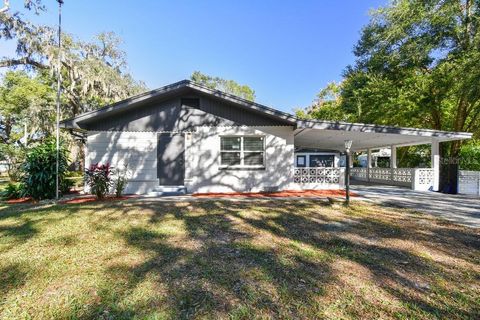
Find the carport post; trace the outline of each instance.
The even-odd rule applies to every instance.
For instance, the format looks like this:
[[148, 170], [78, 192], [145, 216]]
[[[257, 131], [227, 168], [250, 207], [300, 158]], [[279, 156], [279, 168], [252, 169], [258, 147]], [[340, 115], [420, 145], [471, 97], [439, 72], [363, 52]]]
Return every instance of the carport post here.
[[345, 140], [344, 143], [345, 143], [346, 157], [345, 179], [346, 195], [346, 205], [349, 205], [350, 199], [350, 150], [352, 145], [352, 141], [350, 140]]
[[367, 181], [370, 182], [370, 168], [372, 168], [372, 151], [371, 149], [367, 149]]
[[396, 147], [395, 145], [391, 145], [390, 150], [391, 150], [390, 161], [390, 179], [393, 184], [394, 178], [394, 169], [397, 168], [397, 158]]
[[390, 168], [393, 168], [391, 169], [397, 168], [397, 149], [396, 145], [391, 145], [391, 151], [390, 164]]
[[433, 191], [439, 191], [440, 177], [440, 148], [439, 141], [437, 140], [433, 140], [431, 144], [431, 166], [433, 170]]

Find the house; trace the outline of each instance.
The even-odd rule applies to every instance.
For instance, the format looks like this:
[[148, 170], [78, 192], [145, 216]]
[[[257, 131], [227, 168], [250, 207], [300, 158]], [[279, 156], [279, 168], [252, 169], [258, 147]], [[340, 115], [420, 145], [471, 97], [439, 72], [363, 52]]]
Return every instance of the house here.
[[[471, 134], [430, 130], [315, 120], [302, 120], [283, 112], [184, 80], [63, 121], [61, 125], [76, 135], [82, 135], [86, 141], [85, 158], [86, 167], [93, 163], [110, 163], [115, 167], [122, 167], [127, 163], [130, 173], [126, 193], [142, 194], [178, 190], [190, 193], [262, 191], [343, 188], [345, 168], [340, 167], [345, 140], [352, 140], [352, 151], [361, 151], [388, 147], [392, 148], [392, 159], [395, 159], [395, 147], [416, 144], [432, 144], [432, 168], [426, 168], [422, 175], [422, 188], [438, 190], [439, 168], [439, 142], [471, 138]], [[393, 163], [389, 171], [375, 176], [375, 172], [354, 173], [359, 180], [364, 176], [369, 180], [394, 183], [400, 179], [402, 183], [413, 183], [415, 172], [410, 171], [410, 177]]]
[[[389, 164], [391, 152], [391, 148], [383, 148], [371, 153], [372, 162], [373, 167], [380, 167], [385, 163]], [[365, 153], [363, 153], [357, 156], [359, 164], [360, 167], [367, 167], [368, 165], [368, 155]]]

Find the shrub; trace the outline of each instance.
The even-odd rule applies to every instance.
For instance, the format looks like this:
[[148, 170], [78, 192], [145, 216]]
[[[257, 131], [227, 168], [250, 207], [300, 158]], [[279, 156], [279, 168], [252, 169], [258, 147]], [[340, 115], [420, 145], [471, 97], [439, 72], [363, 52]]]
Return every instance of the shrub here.
[[25, 149], [23, 146], [0, 144], [0, 161], [4, 162], [7, 166], [7, 173], [10, 180], [14, 182], [21, 181], [22, 171], [22, 165], [25, 160]]
[[115, 177], [113, 183], [114, 190], [116, 198], [117, 197], [121, 197], [128, 181], [128, 165], [125, 165], [124, 170], [116, 168], [115, 173]]
[[[22, 169], [24, 175], [22, 179], [26, 193], [30, 195], [33, 199], [39, 200], [44, 199], [54, 199], [56, 192], [56, 143], [54, 139], [49, 139], [44, 142], [28, 150], [26, 156]], [[68, 163], [67, 150], [61, 142], [59, 153], [59, 186], [61, 186], [65, 177], [65, 173], [67, 169]]]
[[62, 194], [66, 194], [74, 187], [75, 183], [75, 181], [70, 178], [66, 177], [65, 177], [60, 185], [60, 191]]
[[21, 183], [14, 183], [10, 182], [1, 193], [2, 198], [7, 200], [14, 199], [18, 199], [24, 196], [25, 196], [25, 192], [24, 187]]
[[74, 187], [81, 187], [83, 184], [83, 176], [84, 178], [83, 172], [79, 171], [67, 171], [60, 187], [61, 189], [62, 194], [68, 193]]
[[95, 195], [99, 199], [103, 199], [108, 193], [112, 183], [110, 175], [111, 171], [110, 165], [109, 163], [102, 165], [98, 164], [92, 164], [89, 169], [86, 169], [85, 180], [90, 189], [90, 192]]

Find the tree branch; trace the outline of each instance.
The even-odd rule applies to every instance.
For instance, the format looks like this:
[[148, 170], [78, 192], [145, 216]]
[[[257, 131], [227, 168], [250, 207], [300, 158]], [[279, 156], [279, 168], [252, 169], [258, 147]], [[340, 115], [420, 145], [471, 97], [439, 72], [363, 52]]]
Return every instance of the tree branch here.
[[21, 65], [28, 65], [41, 69], [48, 69], [48, 66], [32, 59], [27, 57], [23, 57], [25, 58], [15, 59], [11, 59], [1, 60], [0, 63], [0, 68], [7, 67], [11, 67]]

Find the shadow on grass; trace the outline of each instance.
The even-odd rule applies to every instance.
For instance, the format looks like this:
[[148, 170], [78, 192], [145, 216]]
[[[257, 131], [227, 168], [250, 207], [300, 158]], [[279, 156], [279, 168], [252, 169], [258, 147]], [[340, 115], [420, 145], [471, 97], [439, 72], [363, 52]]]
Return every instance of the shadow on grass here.
[[3, 226], [0, 226], [0, 237], [11, 238], [13, 242], [17, 243], [25, 241], [35, 236], [38, 232], [34, 226], [33, 222], [27, 219], [23, 222], [19, 224]]
[[[325, 294], [328, 285], [337, 282], [339, 276], [332, 271], [332, 263], [339, 259], [351, 261], [368, 269], [376, 285], [398, 299], [406, 308], [403, 312], [408, 316], [447, 317], [451, 314], [461, 318], [471, 318], [471, 312], [455, 306], [431, 302], [429, 289], [416, 282], [418, 278], [431, 280], [440, 273], [448, 282], [456, 283], [457, 274], [448, 266], [433, 262], [410, 251], [385, 247], [377, 244], [381, 239], [429, 240], [412, 230], [406, 230], [399, 225], [369, 217], [352, 215], [351, 219], [342, 221], [316, 212], [319, 207], [316, 202], [282, 201], [254, 203], [207, 201], [191, 203], [188, 207], [179, 207], [163, 203], [138, 204], [144, 209], [155, 212], [150, 221], [154, 225], [166, 221], [165, 212], [169, 212], [184, 223], [190, 244], [171, 241], [170, 236], [153, 232], [145, 228], [134, 227], [120, 235], [130, 246], [146, 253], [149, 258], [137, 266], [115, 266], [110, 269], [111, 276], [128, 277], [128, 285], [122, 289], [125, 296], [148, 276], [154, 276], [165, 288], [165, 294], [156, 302], [167, 307], [168, 317], [183, 318], [231, 314], [240, 314], [248, 318], [258, 314], [266, 314], [274, 318], [295, 317], [305, 314], [315, 315], [315, 300]], [[276, 247], [256, 245], [253, 240], [258, 236], [257, 231], [265, 232], [285, 241], [308, 245], [325, 254], [326, 259], [312, 259], [307, 255], [286, 253]], [[442, 244], [456, 231], [456, 237], [472, 238], [468, 231], [453, 228], [450, 232], [443, 228], [430, 245]], [[252, 206], [256, 206], [259, 216], [250, 216], [243, 214]], [[352, 234], [372, 242], [356, 242], [348, 238]], [[446, 253], [454, 257], [459, 252], [452, 247]], [[238, 220], [250, 228], [238, 227]], [[192, 208], [201, 212], [192, 214]], [[431, 226], [433, 234], [438, 230]]]
[[21, 264], [17, 263], [14, 263], [3, 266], [0, 266], [0, 297], [7, 295], [9, 291], [17, 288], [23, 285], [26, 281], [28, 273], [28, 268]]
[[[150, 317], [184, 319], [201, 317], [220, 318], [228, 315], [233, 319], [260, 317], [283, 318], [311, 318], [322, 317], [321, 298], [329, 294], [328, 290], [333, 286], [341, 292], [345, 291], [336, 264], [344, 260], [367, 270], [373, 285], [402, 303], [396, 316], [407, 318], [474, 318], [479, 311], [475, 303], [477, 295], [458, 296], [458, 301], [449, 300], [463, 290], [458, 278], [462, 270], [444, 261], [435, 262], [410, 250], [384, 245], [385, 241], [410, 242], [434, 249], [452, 258], [461, 259], [478, 266], [479, 240], [477, 231], [426, 220], [421, 224], [423, 217], [391, 213], [377, 216], [372, 206], [367, 213], [356, 207], [334, 209], [346, 212], [342, 215], [323, 213], [323, 209], [333, 211], [329, 204], [313, 201], [263, 201], [233, 202], [208, 200], [181, 204], [177, 203], [146, 202], [82, 206], [92, 210], [112, 210], [112, 215], [104, 215], [95, 220], [99, 230], [112, 232], [132, 250], [141, 253], [143, 258], [133, 263], [118, 263], [108, 266], [105, 277], [110, 280], [98, 293], [100, 299], [91, 305], [82, 307], [82, 318], [116, 318]], [[392, 313], [389, 304], [375, 304], [365, 297], [350, 293], [353, 297], [352, 306], [344, 306], [340, 313], [348, 317], [374, 317]], [[146, 223], [129, 224], [119, 232], [109, 228], [111, 222], [120, 217], [128, 223], [129, 212], [134, 209], [141, 213], [149, 213]], [[133, 292], [142, 286], [145, 281], [151, 281], [156, 288], [153, 295], [138, 302], [128, 302]], [[159, 227], [174, 219], [181, 222], [182, 231], [167, 232]], [[438, 278], [448, 283], [451, 292], [440, 292], [435, 284]], [[31, 233], [35, 234], [34, 228], [29, 231], [28, 224], [19, 229], [18, 239]], [[371, 309], [362, 314], [362, 305], [368, 305]], [[22, 271], [19, 269], [19, 278], [13, 283], [21, 283]], [[474, 272], [472, 278], [480, 280], [479, 274]], [[6, 233], [16, 234], [15, 230], [2, 230]], [[72, 208], [72, 213], [81, 213], [80, 209]], [[72, 310], [72, 318], [77, 316], [76, 310]]]

